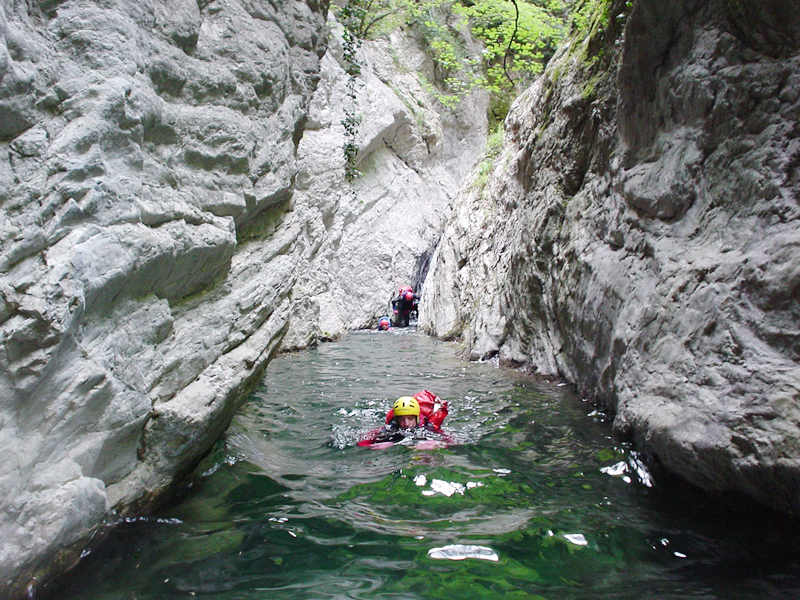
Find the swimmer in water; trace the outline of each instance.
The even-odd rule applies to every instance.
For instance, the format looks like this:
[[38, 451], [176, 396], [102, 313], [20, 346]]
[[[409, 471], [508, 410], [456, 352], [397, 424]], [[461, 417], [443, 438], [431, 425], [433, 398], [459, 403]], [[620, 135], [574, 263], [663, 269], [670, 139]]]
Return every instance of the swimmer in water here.
[[393, 407], [386, 415], [386, 423], [382, 428], [370, 431], [358, 442], [358, 446], [369, 446], [375, 444], [396, 443], [408, 437], [416, 439], [429, 439], [429, 434], [435, 434], [444, 441], [451, 441], [441, 429], [441, 425], [448, 413], [448, 404], [429, 391], [424, 390], [413, 396], [404, 396], [399, 398], [394, 402]]

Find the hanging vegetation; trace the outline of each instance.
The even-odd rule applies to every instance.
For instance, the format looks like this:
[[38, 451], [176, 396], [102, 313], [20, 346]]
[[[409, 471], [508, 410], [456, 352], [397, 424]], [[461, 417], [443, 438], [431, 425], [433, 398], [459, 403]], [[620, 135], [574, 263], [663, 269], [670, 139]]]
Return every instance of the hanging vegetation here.
[[345, 164], [345, 177], [347, 181], [351, 181], [359, 175], [356, 165], [356, 157], [358, 152], [357, 137], [360, 118], [357, 109], [357, 79], [361, 72], [361, 67], [357, 59], [357, 53], [368, 29], [363, 26], [368, 13], [364, 5], [370, 2], [362, 0], [352, 0], [340, 10], [339, 18], [343, 26], [343, 67], [348, 77], [347, 84], [347, 97], [344, 109], [344, 117], [341, 122], [344, 128], [345, 138], [343, 149]]

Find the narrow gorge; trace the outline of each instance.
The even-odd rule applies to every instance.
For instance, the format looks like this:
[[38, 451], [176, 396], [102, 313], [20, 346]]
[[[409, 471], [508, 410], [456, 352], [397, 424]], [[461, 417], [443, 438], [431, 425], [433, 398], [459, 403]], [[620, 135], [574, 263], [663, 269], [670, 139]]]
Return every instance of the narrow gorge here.
[[[800, 514], [800, 237], [799, 218], [800, 1], [766, 0], [755, 5], [732, 0], [603, 1], [585, 28], [575, 28], [535, 84], [516, 100], [505, 122], [503, 147], [487, 156], [489, 94], [477, 90], [446, 109], [428, 84], [441, 74], [417, 38], [402, 31], [360, 45], [360, 73], [353, 89], [344, 66], [341, 27], [322, 0], [4, 0], [0, 5], [0, 297], [0, 493], [0, 597], [33, 595], [41, 584], [72, 566], [95, 537], [119, 520], [147, 514], [171, 496], [176, 483], [208, 452], [279, 352], [302, 349], [375, 324], [399, 284], [413, 283], [421, 293], [420, 330], [460, 342], [469, 359], [493, 358], [565, 380], [613, 414], [615, 431], [643, 452], [649, 463], [708, 491], [735, 492], [788, 515]], [[359, 113], [355, 181], [347, 181], [343, 149], [347, 110]]]

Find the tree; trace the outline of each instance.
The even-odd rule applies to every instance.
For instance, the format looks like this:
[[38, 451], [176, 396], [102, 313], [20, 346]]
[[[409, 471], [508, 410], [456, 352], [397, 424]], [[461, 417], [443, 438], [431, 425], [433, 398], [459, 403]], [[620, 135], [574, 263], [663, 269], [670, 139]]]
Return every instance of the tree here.
[[454, 9], [468, 19], [473, 35], [484, 43], [485, 48], [483, 57], [487, 86], [496, 91], [505, 89], [511, 91], [529, 85], [535, 76], [540, 73], [564, 35], [567, 13], [563, 2], [536, 3], [524, 0], [480, 0], [463, 5], [454, 4]]
[[[453, 105], [477, 87], [490, 90], [495, 98], [493, 104], [507, 107], [515, 95], [530, 84], [542, 70], [566, 32], [573, 3], [581, 5], [603, 0], [348, 0], [338, 11], [338, 18], [344, 27], [344, 67], [350, 77], [353, 106], [349, 108], [343, 121], [347, 138], [344, 149], [347, 165], [347, 178], [351, 179], [358, 175], [353, 165], [357, 151], [355, 140], [358, 124], [354, 103], [355, 93], [354, 82], [361, 70], [354, 56], [362, 40], [384, 34], [398, 27], [407, 27], [415, 31], [427, 46], [436, 66], [436, 82], [429, 82], [430, 89], [442, 104]], [[470, 39], [477, 39], [482, 46], [482, 52], [476, 51]], [[506, 109], [494, 119], [504, 119]]]

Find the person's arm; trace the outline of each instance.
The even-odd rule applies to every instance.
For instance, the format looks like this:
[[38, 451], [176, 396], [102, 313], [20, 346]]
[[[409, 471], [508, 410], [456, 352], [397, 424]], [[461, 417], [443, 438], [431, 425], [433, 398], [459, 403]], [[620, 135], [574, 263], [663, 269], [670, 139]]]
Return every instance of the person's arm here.
[[391, 425], [388, 425], [383, 427], [375, 437], [373, 441], [377, 443], [384, 442], [396, 442], [402, 440], [404, 437], [404, 435]]

